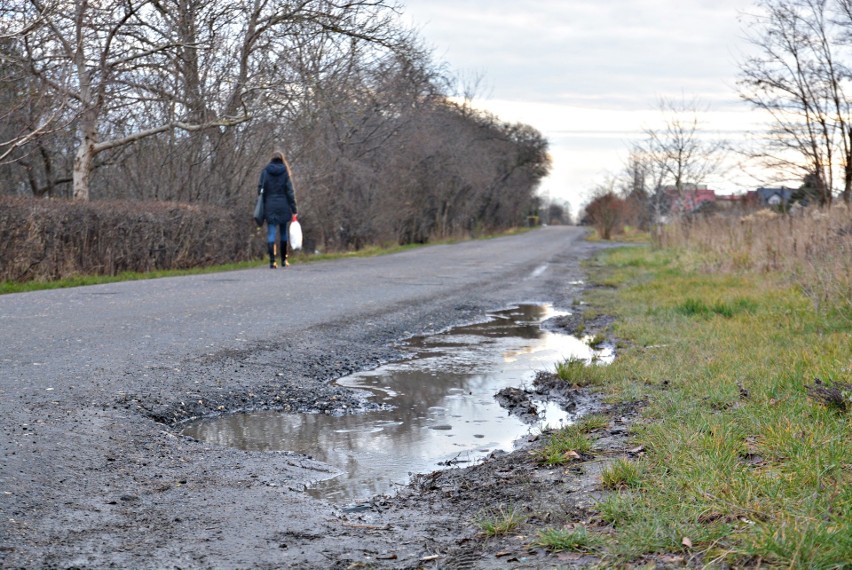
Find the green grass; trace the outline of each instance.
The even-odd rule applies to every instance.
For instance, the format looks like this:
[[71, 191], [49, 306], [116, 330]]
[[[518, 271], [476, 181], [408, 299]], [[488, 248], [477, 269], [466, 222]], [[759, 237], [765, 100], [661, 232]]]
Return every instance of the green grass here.
[[592, 415], [584, 416], [577, 421], [576, 425], [575, 423], [577, 429], [584, 433], [589, 433], [593, 431], [605, 428], [609, 425], [609, 419], [607, 416], [600, 414], [590, 414]]
[[852, 416], [842, 401], [852, 378], [852, 330], [842, 311], [815, 311], [812, 304], [789, 281], [770, 273], [726, 275], [701, 273], [695, 259], [682, 259], [675, 254], [633, 247], [612, 250], [588, 265], [594, 282], [617, 283], [615, 289], [595, 288], [587, 298], [597, 311], [618, 317], [612, 334], [625, 341], [618, 357], [595, 382], [610, 402], [634, 402], [642, 404], [643, 418], [634, 424], [631, 445], [644, 446], [645, 454], [639, 462], [617, 461], [602, 473], [603, 484], [614, 492], [599, 504], [600, 517], [613, 526], [614, 534], [605, 554], [617, 564], [657, 553], [699, 553], [706, 563], [717, 566], [750, 564], [803, 568], [848, 568], [852, 555]]
[[198, 268], [178, 270], [169, 270], [145, 272], [125, 272], [115, 275], [87, 275], [71, 277], [47, 282], [36, 281], [24, 282], [16, 282], [6, 281], [0, 282], [0, 294], [14, 293], [74, 287], [100, 284], [180, 276], [204, 274], [255, 268], [263, 266], [266, 262], [254, 261], [245, 262]]
[[517, 529], [525, 520], [522, 514], [513, 507], [510, 506], [505, 508], [501, 506], [490, 510], [480, 516], [477, 522], [477, 524], [484, 534], [489, 537], [500, 536], [505, 535]]
[[640, 472], [635, 462], [629, 461], [625, 459], [618, 459], [602, 471], [602, 484], [605, 489], [612, 489], [638, 487], [641, 483], [641, 479]]
[[601, 537], [587, 531], [585, 526], [580, 526], [573, 529], [547, 529], [539, 532], [535, 545], [546, 549], [552, 552], [561, 552], [565, 551], [580, 552], [588, 552], [593, 551], [603, 542]]
[[597, 334], [593, 336], [586, 339], [585, 341], [588, 346], [594, 349], [599, 349], [606, 340], [605, 336], [601, 334]]
[[536, 457], [540, 463], [551, 466], [565, 464], [578, 459], [580, 455], [588, 453], [592, 446], [592, 441], [588, 434], [599, 424], [592, 420], [588, 422], [569, 425], [550, 434], [547, 441], [543, 447], [536, 451]]
[[743, 298], [738, 298], [727, 301], [718, 300], [711, 303], [706, 303], [703, 299], [697, 298], [688, 298], [675, 307], [675, 311], [686, 316], [712, 317], [714, 315], [719, 315], [726, 318], [730, 318], [742, 312], [755, 312], [757, 304], [754, 300]]
[[583, 359], [571, 357], [555, 365], [555, 373], [558, 378], [574, 386], [581, 387], [588, 386], [600, 383], [602, 378], [605, 374], [605, 367], [589, 364]]

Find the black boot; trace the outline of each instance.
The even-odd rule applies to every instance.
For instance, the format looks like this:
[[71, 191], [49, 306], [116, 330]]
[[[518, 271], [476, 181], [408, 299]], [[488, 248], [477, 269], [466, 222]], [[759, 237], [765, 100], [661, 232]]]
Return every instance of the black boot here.
[[274, 242], [268, 242], [269, 266], [272, 270], [277, 267], [275, 260], [275, 246]]
[[285, 268], [290, 264], [287, 260], [288, 256], [287, 249], [287, 241], [281, 241], [281, 267]]

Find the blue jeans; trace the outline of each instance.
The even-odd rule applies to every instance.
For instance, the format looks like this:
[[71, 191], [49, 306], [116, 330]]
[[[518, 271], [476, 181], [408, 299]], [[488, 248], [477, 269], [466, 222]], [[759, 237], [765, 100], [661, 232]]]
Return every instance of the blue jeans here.
[[288, 234], [287, 233], [287, 224], [271, 224], [267, 223], [267, 240], [269, 244], [275, 243], [276, 239], [276, 233], [280, 234], [281, 238], [282, 248], [283, 250], [283, 246], [287, 241]]

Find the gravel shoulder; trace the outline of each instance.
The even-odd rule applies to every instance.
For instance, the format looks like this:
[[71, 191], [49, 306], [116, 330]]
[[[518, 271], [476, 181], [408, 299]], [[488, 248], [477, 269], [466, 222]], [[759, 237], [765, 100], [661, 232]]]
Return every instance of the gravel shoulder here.
[[[177, 434], [180, 422], [207, 415], [268, 408], [294, 413], [351, 413], [364, 407], [358, 395], [332, 384], [334, 379], [402, 357], [395, 343], [406, 338], [481, 319], [489, 311], [525, 302], [547, 302], [569, 311], [583, 288], [580, 262], [601, 246], [581, 241], [582, 231], [573, 227], [549, 229], [480, 243], [432, 247], [381, 258], [297, 266], [272, 276], [260, 269], [205, 277], [73, 291], [0, 297], [1, 350], [0, 410], [3, 459], [0, 468], [0, 567], [7, 568], [359, 568], [549, 568], [556, 565], [593, 566], [594, 558], [550, 554], [532, 545], [536, 529], [579, 521], [595, 524], [590, 507], [601, 496], [597, 477], [608, 459], [622, 454], [633, 409], [602, 409], [611, 417], [610, 425], [597, 433], [593, 458], [557, 469], [538, 466], [531, 453], [541, 441], [524, 441], [514, 453], [496, 455], [478, 465], [419, 476], [393, 497], [376, 497], [366, 509], [353, 513], [311, 498], [302, 490], [335, 470], [308, 457], [287, 453], [244, 452], [201, 443]], [[492, 509], [510, 505], [524, 512], [525, 523], [516, 535], [488, 539], [475, 523]], [[95, 296], [142, 311], [134, 320], [119, 306], [108, 320], [98, 314], [63, 324], [63, 309]], [[193, 294], [199, 305], [170, 304], [171, 289], [185, 287], [224, 289], [222, 298]], [[245, 307], [227, 299], [257, 282], [274, 293]], [[169, 309], [159, 317], [143, 303], [151, 288]], [[589, 394], [563, 394], [566, 403]], [[571, 330], [568, 320], [550, 326]], [[377, 292], [372, 280], [390, 285]]]

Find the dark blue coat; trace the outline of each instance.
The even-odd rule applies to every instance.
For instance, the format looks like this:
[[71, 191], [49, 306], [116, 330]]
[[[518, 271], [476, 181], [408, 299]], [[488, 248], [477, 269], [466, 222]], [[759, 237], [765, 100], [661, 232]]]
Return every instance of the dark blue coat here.
[[264, 213], [267, 224], [287, 224], [291, 219], [293, 214], [297, 214], [294, 189], [287, 167], [283, 162], [274, 158], [264, 169], [261, 174], [258, 186], [258, 192], [264, 192]]

